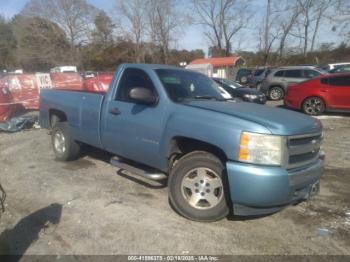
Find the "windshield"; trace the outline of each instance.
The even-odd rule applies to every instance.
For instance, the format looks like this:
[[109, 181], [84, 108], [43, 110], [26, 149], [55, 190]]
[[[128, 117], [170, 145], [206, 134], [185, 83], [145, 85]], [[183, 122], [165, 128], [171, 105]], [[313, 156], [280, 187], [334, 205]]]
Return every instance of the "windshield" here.
[[258, 69], [254, 72], [254, 76], [259, 76], [266, 70], [264, 69]]
[[202, 74], [195, 72], [182, 70], [166, 69], [157, 69], [155, 71], [167, 92], [170, 98], [175, 102], [181, 102], [185, 100], [202, 99], [224, 100], [223, 96], [222, 96], [218, 85], [212, 80], [206, 76]]
[[221, 81], [225, 84], [230, 86], [234, 88], [239, 88], [243, 86], [238, 83], [232, 80], [226, 79], [222, 79]]
[[350, 65], [346, 65], [348, 66], [339, 66], [334, 69], [329, 71], [331, 73], [347, 72], [349, 72], [350, 70]]

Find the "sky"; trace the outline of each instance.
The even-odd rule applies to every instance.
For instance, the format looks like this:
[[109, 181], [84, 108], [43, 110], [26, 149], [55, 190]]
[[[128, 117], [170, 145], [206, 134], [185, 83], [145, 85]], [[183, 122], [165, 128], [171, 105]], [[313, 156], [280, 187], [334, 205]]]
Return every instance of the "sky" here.
[[[197, 25], [198, 26], [191, 26], [187, 27], [180, 32], [180, 37], [176, 44], [176, 48], [189, 50], [196, 49], [202, 49], [207, 53], [209, 45], [208, 41], [205, 37], [201, 26]], [[11, 18], [15, 14], [19, 13], [24, 6], [29, 0], [0, 0], [0, 13], [7, 18]], [[257, 47], [256, 29], [252, 28], [248, 28], [241, 33], [243, 41], [239, 45], [239, 49], [247, 51], [254, 51]], [[86, 0], [91, 4], [105, 11], [112, 17], [117, 15], [114, 12], [116, 0]], [[260, 10], [260, 12], [255, 12], [254, 19], [262, 20], [262, 16], [264, 13], [266, 0], [253, 0], [254, 10]], [[339, 40], [331, 33], [330, 28], [321, 28], [319, 36], [321, 42], [329, 42]]]

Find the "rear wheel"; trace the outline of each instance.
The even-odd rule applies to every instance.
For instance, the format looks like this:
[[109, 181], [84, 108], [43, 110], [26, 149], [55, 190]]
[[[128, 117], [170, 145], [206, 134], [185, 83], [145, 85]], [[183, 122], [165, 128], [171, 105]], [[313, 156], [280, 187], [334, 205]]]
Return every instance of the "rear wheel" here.
[[216, 221], [221, 219], [228, 215], [229, 211], [224, 188], [225, 184], [223, 175], [224, 167], [221, 161], [215, 156], [209, 153], [200, 151], [189, 153], [189, 154], [180, 159], [172, 170], [169, 177], [169, 197], [172, 205], [178, 213], [187, 218], [196, 221]]
[[80, 154], [80, 146], [76, 141], [71, 138], [69, 131], [69, 127], [67, 122], [57, 122], [54, 127], [53, 127], [51, 136], [53, 149], [57, 160], [62, 161], [69, 161], [74, 160], [78, 158]]
[[303, 103], [302, 108], [304, 113], [311, 115], [318, 115], [322, 114], [325, 110], [325, 104], [323, 100], [321, 98], [317, 97], [309, 97], [311, 98], [307, 98]]
[[284, 96], [284, 92], [282, 88], [277, 86], [278, 87], [271, 87], [269, 93], [269, 98], [274, 101], [281, 100]]

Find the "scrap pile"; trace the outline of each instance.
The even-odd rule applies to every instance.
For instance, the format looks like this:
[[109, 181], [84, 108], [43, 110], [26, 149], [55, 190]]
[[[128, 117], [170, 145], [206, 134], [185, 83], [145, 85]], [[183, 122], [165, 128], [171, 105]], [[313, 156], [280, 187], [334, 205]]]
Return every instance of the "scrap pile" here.
[[28, 110], [39, 110], [39, 102], [40, 90], [53, 88], [60, 89], [94, 92], [106, 92], [113, 77], [113, 73], [103, 73], [88, 79], [83, 79], [79, 73], [37, 73], [33, 74], [9, 74], [0, 78], [0, 122], [4, 122], [7, 121], [19, 111]]

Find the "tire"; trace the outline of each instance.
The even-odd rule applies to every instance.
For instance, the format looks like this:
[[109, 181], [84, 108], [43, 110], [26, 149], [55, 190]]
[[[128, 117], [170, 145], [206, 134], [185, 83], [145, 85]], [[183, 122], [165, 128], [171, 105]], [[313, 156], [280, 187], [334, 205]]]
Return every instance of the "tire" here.
[[181, 158], [171, 170], [168, 182], [169, 194], [169, 200], [175, 210], [181, 215], [193, 221], [210, 222], [221, 220], [228, 215], [230, 210], [227, 204], [227, 191], [224, 189], [227, 184], [224, 174], [224, 166], [220, 160], [215, 156], [209, 153], [201, 151], [194, 151]]
[[322, 99], [318, 97], [310, 97], [306, 99], [305, 99], [302, 105], [302, 108], [303, 112], [309, 115], [314, 115], [314, 116], [322, 114], [325, 111], [326, 107], [324, 102], [323, 99]]
[[284, 91], [281, 87], [275, 86], [276, 87], [271, 87], [269, 91], [269, 94], [268, 95], [271, 100], [276, 101], [283, 99], [284, 95]]
[[70, 161], [74, 160], [78, 158], [80, 154], [80, 146], [76, 141], [71, 138], [69, 131], [69, 127], [67, 122], [57, 122], [53, 128], [52, 130], [51, 139], [54, 152], [57, 160], [62, 161]]

